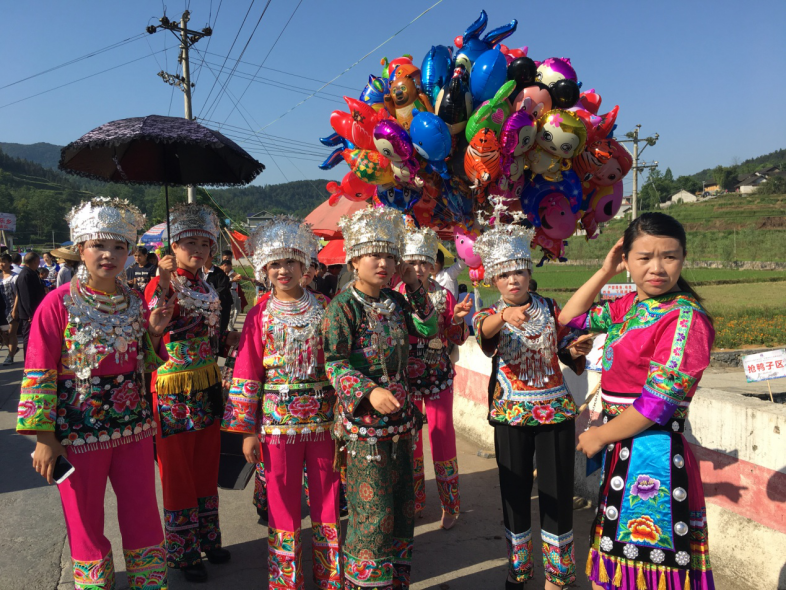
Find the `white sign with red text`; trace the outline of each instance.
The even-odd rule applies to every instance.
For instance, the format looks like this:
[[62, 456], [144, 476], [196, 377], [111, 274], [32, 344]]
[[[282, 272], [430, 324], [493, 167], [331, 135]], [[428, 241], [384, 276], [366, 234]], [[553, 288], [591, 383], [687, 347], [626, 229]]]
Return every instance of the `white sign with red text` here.
[[786, 350], [780, 349], [745, 356], [742, 360], [744, 369], [748, 382], [755, 382], [781, 378], [786, 378]]
[[0, 230], [3, 231], [16, 232], [16, 215], [8, 213], [0, 213]]
[[613, 300], [624, 296], [630, 293], [636, 293], [636, 285], [633, 283], [610, 283], [603, 286], [600, 293], [600, 301], [606, 301]]

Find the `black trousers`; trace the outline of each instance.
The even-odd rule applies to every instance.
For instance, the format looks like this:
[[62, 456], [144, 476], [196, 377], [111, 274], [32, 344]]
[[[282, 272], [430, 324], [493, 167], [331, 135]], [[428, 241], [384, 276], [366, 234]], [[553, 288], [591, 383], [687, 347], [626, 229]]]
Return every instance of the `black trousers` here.
[[537, 453], [537, 478], [544, 563], [547, 579], [562, 586], [575, 576], [575, 565], [566, 567], [573, 559], [573, 498], [574, 476], [575, 422], [571, 420], [557, 424], [528, 427], [515, 427], [499, 424], [495, 426], [495, 447], [510, 563], [510, 575], [521, 582], [532, 577], [531, 508], [531, 493], [533, 482], [533, 458]]
[[19, 343], [23, 351], [23, 358], [26, 358], [26, 353], [31, 326], [31, 319], [21, 319], [18, 326], [17, 335]]

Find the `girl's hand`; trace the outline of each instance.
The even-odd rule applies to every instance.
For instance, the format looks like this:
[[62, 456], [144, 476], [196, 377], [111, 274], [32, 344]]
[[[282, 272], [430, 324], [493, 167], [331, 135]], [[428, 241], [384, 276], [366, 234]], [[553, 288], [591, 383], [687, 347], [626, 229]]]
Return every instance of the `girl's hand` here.
[[232, 347], [238, 345], [240, 341], [240, 337], [241, 333], [236, 331], [231, 331], [227, 333], [225, 342], [227, 347]]
[[529, 305], [504, 308], [502, 315], [504, 322], [509, 324], [517, 328], [519, 328], [530, 319], [527, 312]]
[[170, 322], [172, 317], [177, 296], [175, 293], [168, 301], [164, 306], [158, 307], [152, 310], [149, 316], [148, 323], [148, 332], [151, 337], [157, 338], [162, 336]]
[[405, 284], [409, 287], [413, 289], [417, 288], [420, 282], [417, 278], [414, 268], [409, 264], [401, 260], [397, 268], [397, 273]]
[[381, 414], [388, 414], [396, 412], [400, 409], [400, 404], [394, 395], [388, 390], [377, 386], [368, 396], [368, 400], [375, 410]]
[[453, 319], [454, 323], [462, 323], [460, 322], [456, 322], [457, 319], [461, 320], [469, 314], [472, 307], [472, 302], [468, 293], [463, 300], [455, 305], [453, 312]]
[[587, 334], [589, 335], [584, 335], [576, 339], [570, 348], [571, 357], [575, 359], [581, 356], [585, 356], [592, 351], [594, 335]]
[[261, 444], [256, 434], [245, 433], [243, 441], [243, 453], [248, 463], [256, 464], [260, 462], [261, 458]]
[[68, 456], [65, 449], [52, 432], [47, 432], [38, 434], [38, 441], [33, 456], [33, 466], [35, 470], [51, 484], [55, 483], [52, 476], [56, 460], [58, 456]]
[[177, 267], [176, 258], [170, 254], [160, 258], [158, 266], [158, 271], [160, 278], [160, 282], [164, 283], [168, 286], [171, 279], [171, 275], [176, 271]]
[[624, 271], [625, 267], [623, 261], [623, 242], [624, 238], [620, 238], [610, 250], [606, 256], [602, 268], [609, 276], [614, 276]]
[[599, 428], [594, 426], [579, 435], [577, 450], [584, 453], [587, 458], [590, 458], [596, 455], [605, 446], [599, 435]]

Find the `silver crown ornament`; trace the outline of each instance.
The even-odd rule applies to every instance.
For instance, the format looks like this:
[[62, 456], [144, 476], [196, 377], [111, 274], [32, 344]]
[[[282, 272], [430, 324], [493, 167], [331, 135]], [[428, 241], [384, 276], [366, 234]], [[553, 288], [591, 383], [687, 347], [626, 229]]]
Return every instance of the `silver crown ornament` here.
[[281, 215], [255, 227], [246, 243], [247, 253], [251, 256], [254, 269], [258, 279], [262, 280], [265, 275], [264, 268], [271, 262], [277, 260], [294, 259], [306, 265], [311, 263], [312, 257], [316, 256], [318, 245], [316, 237], [311, 230], [311, 226], [292, 216]]
[[363, 209], [350, 216], [343, 216], [338, 223], [344, 237], [347, 264], [352, 259], [365, 255], [379, 253], [393, 254], [398, 260], [403, 250], [405, 227], [401, 214], [393, 209], [385, 207]]
[[434, 230], [428, 227], [424, 227], [419, 229], [408, 229], [406, 233], [402, 259], [407, 262], [420, 261], [425, 261], [432, 264], [436, 262], [437, 251], [438, 251], [439, 238]]
[[65, 218], [70, 227], [71, 242], [78, 244], [97, 239], [111, 239], [125, 241], [130, 245], [136, 244], [137, 234], [145, 224], [145, 217], [137, 207], [126, 200], [104, 197], [95, 197], [74, 206]]

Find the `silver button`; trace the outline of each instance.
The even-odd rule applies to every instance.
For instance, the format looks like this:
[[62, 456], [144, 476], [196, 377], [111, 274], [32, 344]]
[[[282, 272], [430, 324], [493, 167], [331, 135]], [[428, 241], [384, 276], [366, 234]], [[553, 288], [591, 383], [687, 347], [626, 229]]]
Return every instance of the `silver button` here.
[[630, 455], [630, 451], [627, 447], [623, 447], [620, 451], [619, 456], [621, 460], [626, 460], [628, 459]]
[[674, 526], [674, 529], [675, 533], [681, 536], [683, 536], [687, 534], [689, 529], [688, 530], [688, 526], [685, 522], [679, 521], [681, 522], [677, 522]]
[[673, 457], [673, 464], [678, 468], [683, 468], [685, 463], [684, 458], [679, 454], [678, 454]]
[[658, 564], [662, 563], [665, 559], [665, 555], [663, 551], [659, 549], [653, 549], [650, 553], [650, 559], [653, 563]]
[[611, 481], [611, 486], [615, 491], [619, 491], [623, 489], [624, 485], [624, 482], [621, 476], [615, 476]]
[[619, 514], [618, 510], [616, 507], [612, 506], [608, 506], [605, 511], [605, 515], [608, 519], [613, 521], [618, 519]]
[[686, 566], [690, 561], [690, 557], [688, 553], [684, 551], [680, 551], [676, 553], [675, 559], [676, 563], [681, 566]]
[[604, 416], [603, 418], [603, 422], [604, 424], [608, 423], [608, 416]]
[[672, 424], [672, 430], [675, 432], [679, 431], [679, 423], [676, 421], [675, 420]]
[[680, 502], [684, 501], [687, 497], [687, 493], [686, 493], [685, 489], [681, 488], [682, 487], [678, 487], [673, 490], [673, 494], [674, 499]]
[[606, 552], [610, 552], [613, 548], [613, 542], [611, 538], [607, 536], [603, 536], [600, 543], [600, 547], [602, 551]]
[[607, 449], [610, 453], [611, 452], [613, 451], [615, 446], [614, 443], [607, 445]]
[[623, 548], [623, 554], [629, 559], [635, 559], [638, 555], [639, 551], [637, 546], [631, 543], [627, 543]]

